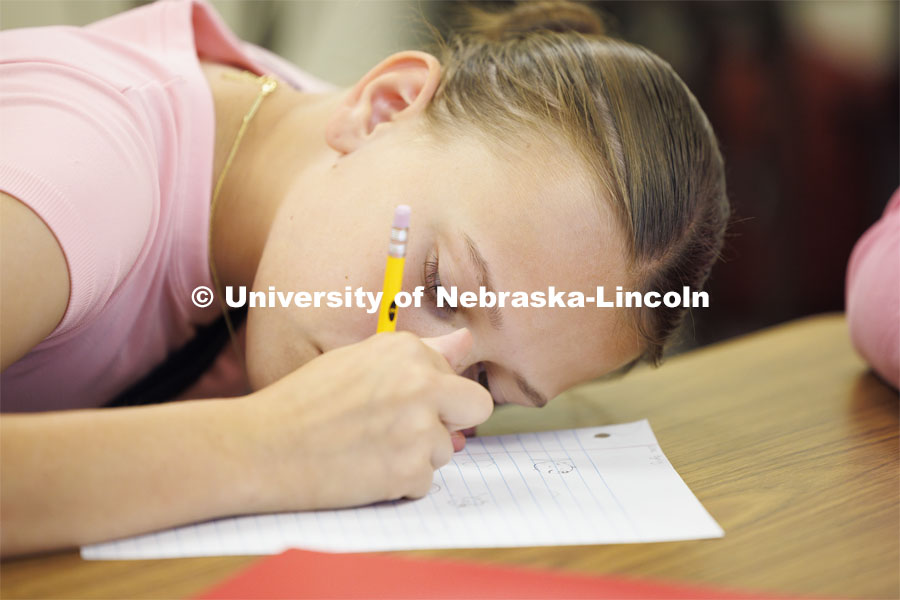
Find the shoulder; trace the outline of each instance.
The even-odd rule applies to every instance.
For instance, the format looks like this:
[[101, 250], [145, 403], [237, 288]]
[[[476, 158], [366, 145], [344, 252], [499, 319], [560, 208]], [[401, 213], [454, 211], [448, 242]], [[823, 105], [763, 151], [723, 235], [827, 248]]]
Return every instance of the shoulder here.
[[49, 334], [62, 319], [69, 297], [69, 280], [64, 256], [52, 233], [38, 216], [15, 198], [0, 190], [0, 304], [4, 308], [0, 313], [0, 371], [23, 356]]
[[846, 282], [846, 310], [851, 339], [857, 350], [881, 376], [895, 387], [900, 386], [900, 231], [900, 189], [892, 197], [882, 216], [859, 240], [854, 248], [849, 261]]
[[0, 125], [5, 143], [0, 144], [0, 190], [18, 199], [42, 220], [55, 237], [64, 253], [71, 279], [71, 297], [64, 324], [69, 325], [87, 316], [92, 307], [102, 306], [135, 261], [154, 220], [158, 198], [158, 162], [151, 128], [142, 114], [116, 85], [101, 75], [64, 62], [35, 57], [0, 63]]

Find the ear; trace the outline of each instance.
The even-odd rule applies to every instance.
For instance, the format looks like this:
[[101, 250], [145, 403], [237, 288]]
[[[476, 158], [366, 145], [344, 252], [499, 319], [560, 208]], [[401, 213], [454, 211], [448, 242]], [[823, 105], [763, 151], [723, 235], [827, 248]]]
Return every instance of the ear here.
[[368, 72], [349, 92], [339, 107], [331, 116], [326, 126], [326, 141], [333, 148], [343, 154], [352, 152], [368, 140], [376, 129], [381, 129], [386, 125], [420, 115], [431, 101], [440, 81], [440, 63], [433, 55], [417, 51], [404, 51], [390, 56]]

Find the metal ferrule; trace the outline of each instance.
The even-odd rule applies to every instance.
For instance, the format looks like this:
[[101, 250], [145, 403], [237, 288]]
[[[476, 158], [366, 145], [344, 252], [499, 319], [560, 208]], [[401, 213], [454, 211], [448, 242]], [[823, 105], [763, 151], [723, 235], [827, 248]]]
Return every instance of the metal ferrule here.
[[389, 256], [397, 258], [404, 258], [406, 253], [406, 246], [407, 246], [405, 242], [398, 243], [392, 242], [389, 246], [389, 250], [388, 252]]
[[405, 258], [408, 235], [408, 229], [404, 228], [391, 228], [391, 242], [389, 248], [389, 256], [397, 258]]

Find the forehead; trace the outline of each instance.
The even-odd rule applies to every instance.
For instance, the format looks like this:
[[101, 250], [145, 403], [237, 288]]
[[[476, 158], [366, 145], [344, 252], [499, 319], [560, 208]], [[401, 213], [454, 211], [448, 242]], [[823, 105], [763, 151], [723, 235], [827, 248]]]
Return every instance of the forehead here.
[[[465, 238], [472, 240], [487, 263], [494, 288], [498, 291], [548, 292], [550, 286], [565, 292], [581, 292], [588, 297], [596, 297], [596, 286], [604, 286], [608, 300], [618, 284], [628, 289], [626, 240], [606, 199], [598, 196], [577, 160], [558, 148], [552, 150], [537, 144], [518, 153], [506, 154], [495, 149], [480, 148], [467, 156], [466, 163], [472, 176], [459, 178], [457, 204], [459, 216], [447, 230], [450, 245], [461, 262], [471, 253]], [[623, 309], [589, 307], [581, 308], [503, 308], [503, 327], [489, 337], [511, 367], [526, 375], [531, 383], [550, 396], [576, 383], [601, 375], [624, 364], [638, 353], [639, 346]]]

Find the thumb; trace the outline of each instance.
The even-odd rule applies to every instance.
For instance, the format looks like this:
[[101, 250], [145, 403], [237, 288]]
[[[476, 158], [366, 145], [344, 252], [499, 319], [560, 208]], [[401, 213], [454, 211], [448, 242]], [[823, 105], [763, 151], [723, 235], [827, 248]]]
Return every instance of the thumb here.
[[472, 347], [473, 339], [469, 330], [465, 328], [461, 328], [451, 333], [441, 336], [429, 338], [423, 338], [422, 342], [442, 355], [453, 371], [459, 373], [464, 367], [464, 360], [469, 353]]

